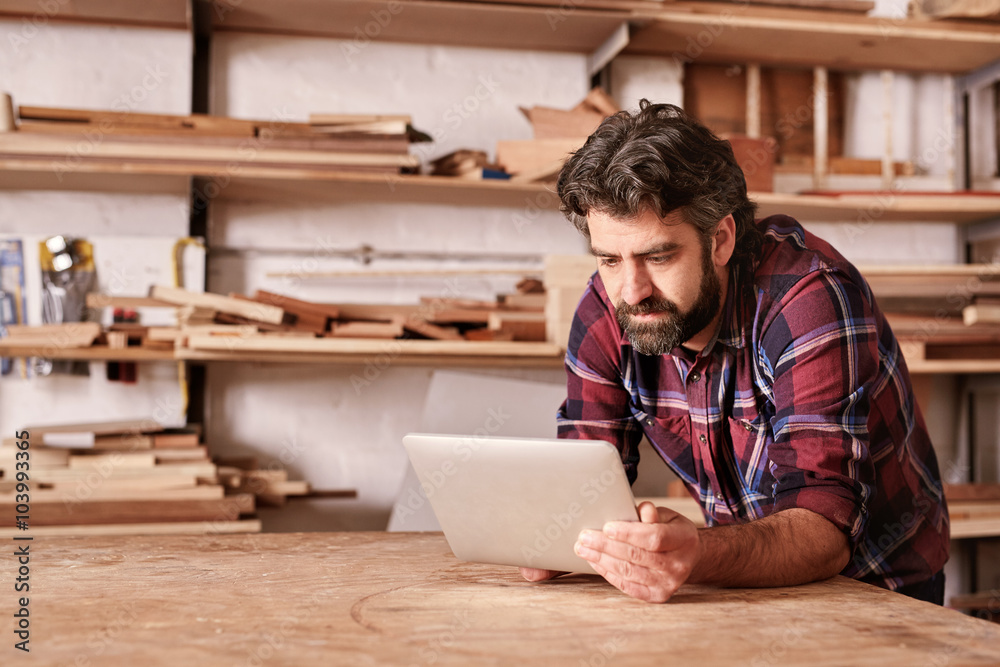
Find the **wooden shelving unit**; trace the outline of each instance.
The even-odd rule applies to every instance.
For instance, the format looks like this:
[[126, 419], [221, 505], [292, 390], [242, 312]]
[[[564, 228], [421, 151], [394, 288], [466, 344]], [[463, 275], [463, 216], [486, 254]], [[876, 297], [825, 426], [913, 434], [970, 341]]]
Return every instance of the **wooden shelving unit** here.
[[[195, 5], [207, 5], [214, 31], [243, 31], [355, 39], [355, 30], [373, 22], [379, 41], [593, 53], [623, 24], [629, 24], [631, 35], [624, 53], [695, 57], [703, 62], [740, 62], [827, 67], [831, 69], [875, 69], [951, 73], [968, 72], [1000, 59], [1000, 33], [993, 26], [957, 21], [923, 21], [869, 17], [853, 13], [801, 8], [791, 9], [744, 4], [693, 1], [657, 2], [638, 0], [577, 0], [571, 4], [554, 0], [515, 0], [502, 3], [490, 0], [380, 0], [195, 0]], [[48, 19], [187, 29], [192, 23], [186, 0], [151, 0], [143, 3], [126, 0], [78, 0], [63, 4]], [[31, 17], [41, 12], [38, 3], [28, 0], [9, 0], [0, 10], [0, 16]]]
[[171, 361], [335, 364], [419, 365], [439, 367], [506, 367], [561, 368], [563, 363], [562, 351], [559, 347], [548, 343], [472, 342], [457, 343], [419, 340], [317, 339], [322, 350], [307, 353], [293, 352], [242, 350], [231, 351], [178, 349], [174, 351], [152, 350], [140, 348], [111, 349], [105, 346], [95, 346], [87, 348], [46, 349], [43, 356], [38, 351], [4, 345], [0, 338], [0, 357], [15, 357], [44, 356], [51, 359], [64, 359], [94, 361], [134, 361], [138, 362]]
[[[220, 167], [216, 172], [203, 166], [156, 163], [115, 163], [81, 160], [72, 171], [54, 172], [51, 160], [9, 158], [0, 160], [0, 190], [67, 190], [158, 194], [187, 194], [191, 177], [203, 181], [198, 191], [216, 193], [215, 200], [276, 202], [297, 200], [322, 202], [365, 201], [421, 203], [558, 210], [558, 201], [552, 185], [414, 175], [387, 176], [361, 173], [323, 173], [309, 170], [265, 168], [248, 165], [234, 170]], [[960, 224], [972, 224], [1000, 217], [1000, 194], [903, 194], [883, 193], [831, 195], [758, 192], [750, 195], [758, 203], [760, 216], [783, 213], [802, 220], [818, 222], [840, 221], [895, 222], [944, 221]]]

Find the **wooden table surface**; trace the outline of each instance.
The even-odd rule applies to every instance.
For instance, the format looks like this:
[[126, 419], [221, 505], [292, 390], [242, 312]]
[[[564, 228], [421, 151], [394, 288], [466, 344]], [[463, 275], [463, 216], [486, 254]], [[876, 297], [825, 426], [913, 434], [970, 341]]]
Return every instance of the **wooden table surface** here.
[[991, 665], [1000, 664], [1000, 626], [840, 577], [812, 585], [775, 589], [719, 589], [686, 586], [666, 605], [653, 605], [630, 599], [596, 576], [572, 576], [534, 585], [522, 580], [514, 568], [457, 562], [440, 533], [313, 533], [186, 536], [40, 538], [30, 543], [30, 656], [13, 649], [12, 612], [16, 611], [14, 558], [0, 559], [0, 610], [6, 621], [0, 628], [0, 664], [99, 666], [284, 665], [525, 665], [726, 665]]

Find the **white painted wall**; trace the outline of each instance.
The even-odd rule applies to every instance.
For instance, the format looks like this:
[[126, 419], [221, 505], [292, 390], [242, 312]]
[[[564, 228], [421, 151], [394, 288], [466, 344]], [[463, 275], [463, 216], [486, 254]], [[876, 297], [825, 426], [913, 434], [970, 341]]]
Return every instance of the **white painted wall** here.
[[[127, 112], [189, 113], [190, 107], [192, 40], [186, 31], [160, 30], [50, 23], [37, 29], [20, 21], [0, 20], [0, 90], [12, 95], [16, 104], [106, 109]], [[94, 244], [100, 288], [123, 295], [143, 295], [153, 282], [172, 281], [170, 256], [174, 241], [188, 232], [187, 194], [147, 196], [80, 192], [23, 192], [0, 190], [0, 238], [21, 238], [25, 245], [29, 322], [40, 324], [38, 242], [47, 236], [57, 234], [86, 237]], [[0, 378], [0, 432], [9, 434], [22, 425], [153, 417], [173, 425], [183, 424], [184, 414], [175, 363], [142, 364], [135, 386], [106, 380], [104, 363], [91, 363], [90, 377], [54, 376], [23, 379], [16, 374]], [[187, 267], [198, 267], [202, 261], [188, 255]], [[202, 281], [203, 270], [198, 270], [189, 279]]]

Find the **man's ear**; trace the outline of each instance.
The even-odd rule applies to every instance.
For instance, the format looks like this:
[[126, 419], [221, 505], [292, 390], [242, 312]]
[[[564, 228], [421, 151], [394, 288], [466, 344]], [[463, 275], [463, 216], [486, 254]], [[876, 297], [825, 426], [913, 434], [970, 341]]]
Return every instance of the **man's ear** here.
[[721, 220], [718, 224], [715, 235], [713, 239], [713, 263], [720, 268], [728, 263], [734, 252], [736, 239], [736, 223], [731, 213]]

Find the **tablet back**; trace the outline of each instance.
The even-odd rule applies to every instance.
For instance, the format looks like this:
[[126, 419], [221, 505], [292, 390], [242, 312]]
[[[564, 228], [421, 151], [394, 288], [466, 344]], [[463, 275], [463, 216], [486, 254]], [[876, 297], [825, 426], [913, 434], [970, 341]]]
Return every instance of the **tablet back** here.
[[578, 535], [583, 528], [600, 530], [608, 520], [637, 520], [635, 503], [617, 450], [607, 442], [582, 440], [408, 434], [402, 441], [454, 554], [461, 560], [574, 572], [593, 572], [591, 566], [572, 551]]

